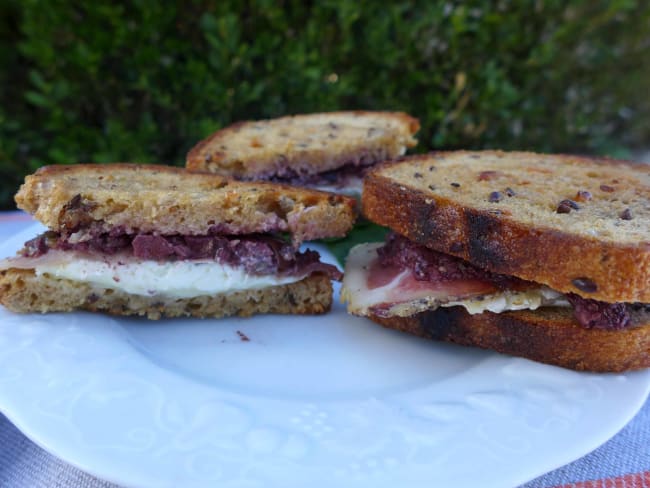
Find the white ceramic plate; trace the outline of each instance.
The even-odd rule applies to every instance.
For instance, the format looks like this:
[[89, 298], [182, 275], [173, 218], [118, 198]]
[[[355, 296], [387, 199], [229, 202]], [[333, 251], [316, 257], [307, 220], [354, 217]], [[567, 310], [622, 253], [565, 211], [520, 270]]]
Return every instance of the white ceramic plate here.
[[[89, 314], [16, 315], [0, 308], [0, 410], [30, 438], [60, 458], [96, 476], [125, 485], [161, 487], [168, 486], [277, 487], [515, 486], [578, 458], [606, 441], [625, 425], [643, 404], [650, 387], [650, 371], [615, 375], [583, 374], [492, 353], [412, 338], [348, 315], [338, 303], [331, 314], [318, 317], [259, 316], [251, 319], [146, 321]], [[9, 255], [38, 230], [34, 228], [0, 247], [1, 256]]]

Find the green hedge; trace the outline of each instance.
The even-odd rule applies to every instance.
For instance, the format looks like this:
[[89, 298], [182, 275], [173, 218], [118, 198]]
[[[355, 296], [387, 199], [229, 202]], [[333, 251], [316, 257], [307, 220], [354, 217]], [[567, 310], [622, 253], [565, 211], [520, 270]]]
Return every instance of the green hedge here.
[[44, 164], [84, 162], [134, 161], [182, 164], [187, 150], [199, 139], [231, 121], [303, 112], [359, 108], [404, 110], [422, 119], [421, 148], [493, 147], [620, 154], [630, 147], [650, 141], [650, 53], [650, 1], [471, 1], [465, 2], [287, 1], [283, 2], [223, 0], [186, 1], [78, 2], [30, 0], [6, 0], [0, 3], [0, 187], [0, 208], [12, 207], [11, 197], [25, 174]]

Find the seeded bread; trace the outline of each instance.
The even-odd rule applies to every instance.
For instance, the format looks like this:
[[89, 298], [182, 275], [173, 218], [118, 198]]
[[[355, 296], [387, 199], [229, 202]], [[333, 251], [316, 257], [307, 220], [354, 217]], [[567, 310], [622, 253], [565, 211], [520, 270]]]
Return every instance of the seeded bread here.
[[365, 177], [362, 201], [363, 213], [369, 219], [433, 249], [460, 257], [482, 268], [545, 284], [554, 289], [608, 302], [633, 302], [650, 303], [650, 166], [630, 162], [563, 155], [547, 155], [519, 152], [484, 151], [480, 152], [459, 151], [434, 153], [409, 157], [374, 169]]
[[234, 315], [245, 316], [262, 313], [291, 314], [319, 314], [330, 310], [332, 298], [332, 287], [328, 277], [320, 274], [314, 274], [294, 283], [259, 289], [185, 299], [132, 295], [119, 290], [94, 287], [88, 283], [56, 278], [45, 275], [36, 276], [33, 270], [12, 268], [0, 271], [0, 303], [14, 312], [36, 312], [41, 313], [83, 310], [120, 315], [138, 315], [153, 319], [164, 317], [189, 317], [214, 318]]
[[27, 177], [15, 198], [19, 207], [33, 214], [41, 222], [53, 230], [74, 233], [76, 240], [83, 240], [93, 234], [108, 232], [133, 233], [138, 232], [165, 235], [202, 235], [214, 232], [229, 234], [245, 234], [278, 231], [291, 233], [295, 245], [305, 240], [345, 235], [355, 222], [355, 201], [350, 198], [322, 192], [269, 183], [251, 183], [233, 182], [214, 174], [193, 174], [181, 168], [154, 165], [116, 164], [104, 165], [89, 164], [44, 167]]
[[330, 171], [346, 165], [365, 166], [400, 156], [417, 142], [413, 136], [419, 129], [419, 122], [409, 115], [399, 112], [381, 112], [349, 111], [289, 116], [268, 120], [240, 122], [218, 131], [196, 145], [187, 156], [186, 167], [193, 171], [208, 171], [245, 180], [264, 180], [295, 175], [304, 176]]
[[471, 315], [461, 307], [449, 307], [421, 313], [410, 317], [398, 317], [384, 318], [372, 315], [370, 319], [386, 327], [410, 333], [420, 337], [487, 349], [580, 371], [617, 372], [646, 368], [650, 367], [650, 311], [640, 311], [632, 313], [632, 327], [621, 330], [586, 329], [575, 322], [570, 308], [557, 307], [499, 313], [487, 312]]

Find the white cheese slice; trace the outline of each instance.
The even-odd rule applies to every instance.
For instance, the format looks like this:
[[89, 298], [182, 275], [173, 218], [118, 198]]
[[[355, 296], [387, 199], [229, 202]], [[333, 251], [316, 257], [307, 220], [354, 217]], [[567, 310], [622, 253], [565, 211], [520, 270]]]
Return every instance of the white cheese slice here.
[[194, 260], [162, 261], [144, 260], [122, 255], [95, 257], [77, 252], [51, 250], [40, 258], [16, 258], [3, 260], [2, 267], [6, 268], [10, 267], [34, 269], [37, 276], [46, 274], [53, 277], [89, 283], [98, 287], [119, 290], [130, 294], [148, 296], [162, 296], [176, 298], [188, 298], [205, 295], [212, 295], [254, 289], [258, 289], [300, 281], [305, 276], [293, 276], [281, 277], [273, 275], [250, 275], [241, 268], [220, 264], [212, 260]]
[[345, 195], [359, 198], [362, 192], [363, 178], [356, 176], [348, 176], [346, 179], [345, 185], [332, 184], [332, 185], [323, 184], [319, 185], [314, 185], [313, 188], [317, 190]]
[[384, 243], [372, 243], [355, 246], [348, 255], [341, 294], [342, 300], [348, 303], [348, 310], [353, 314], [366, 315], [375, 307], [381, 306], [381, 315], [386, 316], [409, 316], [419, 312], [443, 307], [462, 306], [472, 315], [487, 311], [498, 313], [513, 310], [529, 309], [534, 310], [542, 306], [571, 306], [561, 294], [544, 286], [520, 291], [508, 290], [493, 292], [486, 294], [480, 292], [480, 288], [472, 287], [472, 282], [451, 284], [446, 283], [434, 284], [429, 287], [426, 282], [421, 282], [421, 287], [404, 286], [407, 280], [413, 281], [410, 271], [404, 270], [389, 282], [378, 287], [370, 288], [368, 282], [370, 271], [377, 256], [376, 250]]

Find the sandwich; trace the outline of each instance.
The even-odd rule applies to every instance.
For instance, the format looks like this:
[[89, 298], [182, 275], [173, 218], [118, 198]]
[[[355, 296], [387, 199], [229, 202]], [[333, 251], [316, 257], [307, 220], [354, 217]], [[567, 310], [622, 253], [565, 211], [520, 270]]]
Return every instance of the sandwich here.
[[363, 173], [370, 167], [379, 162], [394, 159], [402, 155], [417, 143], [414, 134], [420, 129], [418, 120], [404, 113], [392, 112], [349, 111], [289, 116], [267, 120], [239, 122], [217, 131], [191, 149], [186, 158], [186, 168], [191, 171], [207, 171], [240, 180], [255, 181], [270, 181], [315, 188], [339, 193], [360, 194]]
[[318, 252], [298, 249], [303, 241], [345, 235], [355, 221], [355, 200], [343, 196], [274, 184], [233, 182], [212, 174], [192, 174], [183, 169], [164, 166], [129, 164], [91, 165], [46, 166], [27, 177], [15, 197], [18, 207], [34, 215], [48, 230], [28, 241], [18, 255], [0, 262], [0, 303], [14, 312], [55, 312], [77, 310], [96, 311], [119, 315], [140, 315], [152, 319], [181, 316], [203, 317], [246, 316], [259, 313], [312, 314], [324, 313], [330, 308], [332, 299], [331, 279], [341, 280], [341, 273], [335, 266], [321, 262]]
[[391, 230], [385, 242], [364, 244], [353, 249], [347, 259], [342, 294], [350, 313], [363, 316], [386, 327], [427, 338], [483, 348], [576, 370], [611, 372], [650, 367], [650, 173], [648, 166], [622, 161], [572, 156], [493, 151], [471, 152], [436, 152], [382, 165], [367, 174], [361, 199], [364, 217]]

